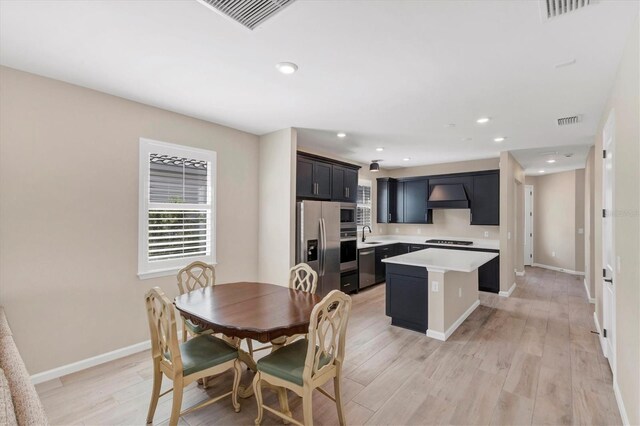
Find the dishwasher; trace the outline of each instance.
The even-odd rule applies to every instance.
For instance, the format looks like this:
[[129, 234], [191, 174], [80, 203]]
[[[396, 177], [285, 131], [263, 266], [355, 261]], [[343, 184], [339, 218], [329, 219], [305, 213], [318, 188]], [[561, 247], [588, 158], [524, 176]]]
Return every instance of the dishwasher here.
[[368, 249], [364, 250], [359, 250], [359, 289], [365, 288], [375, 284], [375, 249]]

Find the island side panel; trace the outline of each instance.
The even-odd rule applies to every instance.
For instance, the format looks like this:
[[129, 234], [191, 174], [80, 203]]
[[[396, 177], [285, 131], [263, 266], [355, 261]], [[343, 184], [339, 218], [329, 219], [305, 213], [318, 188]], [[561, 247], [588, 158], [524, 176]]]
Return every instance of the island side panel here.
[[391, 317], [393, 325], [424, 333], [427, 329], [428, 321], [428, 309], [429, 305], [428, 296], [428, 273], [426, 268], [422, 267], [410, 266], [387, 263], [386, 276], [386, 315]]
[[[478, 270], [469, 273], [465, 272], [448, 271], [443, 273], [433, 271], [429, 271], [429, 282], [430, 286], [429, 299], [429, 315], [427, 336], [445, 341], [476, 307], [479, 303], [479, 293], [477, 287]], [[436, 287], [434, 281], [438, 283]]]

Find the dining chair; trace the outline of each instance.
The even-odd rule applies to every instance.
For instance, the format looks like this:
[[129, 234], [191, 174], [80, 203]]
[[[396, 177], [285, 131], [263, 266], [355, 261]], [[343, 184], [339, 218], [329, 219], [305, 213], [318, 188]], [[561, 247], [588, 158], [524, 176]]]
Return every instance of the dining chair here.
[[[181, 294], [187, 293], [193, 290], [215, 285], [215, 267], [200, 261], [194, 261], [179, 271], [177, 276], [178, 286]], [[182, 319], [182, 341], [186, 342], [189, 334], [196, 336], [203, 334], [210, 334], [213, 332], [195, 324], [190, 319]]]
[[[173, 398], [170, 422], [171, 426], [177, 425], [180, 416], [218, 401], [230, 395], [235, 412], [240, 412], [240, 405], [238, 401], [238, 390], [241, 372], [240, 362], [238, 358], [238, 350], [217, 337], [210, 335], [200, 335], [182, 343], [178, 341], [174, 306], [159, 287], [154, 287], [146, 295], [146, 305], [151, 338], [151, 351], [153, 362], [153, 382], [152, 393], [147, 418], [147, 424], [152, 423], [159, 398], [173, 390]], [[208, 376], [220, 374], [229, 370], [234, 370], [234, 378], [231, 391], [201, 403], [181, 412], [183, 388], [193, 382]], [[173, 381], [173, 388], [161, 394], [160, 390], [164, 374]]]
[[[312, 395], [315, 389], [336, 403], [340, 426], [346, 424], [341, 396], [340, 384], [342, 368], [345, 352], [345, 342], [346, 330], [351, 307], [351, 298], [344, 293], [334, 289], [319, 303], [314, 308], [310, 316], [308, 337], [285, 346], [258, 360], [256, 374], [253, 381], [253, 385], [258, 407], [258, 414], [254, 424], [260, 425], [265, 409], [286, 421], [299, 425], [313, 426]], [[281, 412], [263, 404], [262, 391], [262, 381], [277, 388]], [[288, 407], [287, 390], [291, 390], [302, 398], [303, 412], [303, 424], [293, 418]], [[320, 387], [333, 378], [335, 397]]]
[[[307, 263], [300, 263], [289, 269], [289, 288], [314, 294], [317, 288], [318, 276], [316, 272]], [[298, 334], [293, 336], [279, 338], [274, 341], [276, 347], [290, 343], [300, 338], [303, 334]], [[274, 348], [274, 345], [266, 345], [254, 350], [250, 342], [249, 338], [247, 341], [249, 348], [250, 356], [255, 352]]]

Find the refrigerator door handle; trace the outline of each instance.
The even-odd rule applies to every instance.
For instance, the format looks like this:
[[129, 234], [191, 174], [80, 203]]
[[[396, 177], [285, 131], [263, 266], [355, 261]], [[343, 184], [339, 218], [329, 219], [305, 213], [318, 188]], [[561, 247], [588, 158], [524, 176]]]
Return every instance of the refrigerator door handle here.
[[324, 240], [324, 236], [323, 221], [321, 217], [319, 220], [319, 256], [318, 275], [321, 277], [323, 274], [324, 257], [325, 254], [324, 249], [325, 251], [324, 244], [325, 244]]
[[321, 218], [321, 230], [322, 252], [321, 275], [322, 276], [324, 276], [326, 272], [326, 265], [327, 247], [326, 228], [326, 224], [324, 218]]

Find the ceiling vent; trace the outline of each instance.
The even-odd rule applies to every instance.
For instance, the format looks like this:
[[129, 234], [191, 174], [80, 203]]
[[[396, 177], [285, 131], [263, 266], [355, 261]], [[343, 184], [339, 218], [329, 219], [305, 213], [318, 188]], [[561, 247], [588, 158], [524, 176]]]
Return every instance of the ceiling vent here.
[[580, 122], [581, 121], [581, 117], [580, 115], [576, 115], [576, 116], [565, 117], [557, 119], [557, 122], [558, 126], [564, 126], [576, 124]]
[[197, 0], [201, 3], [210, 8], [239, 23], [250, 30], [254, 29], [295, 1], [296, 0]]
[[594, 0], [540, 0], [542, 8], [546, 14], [547, 19], [549, 19], [564, 15], [570, 12], [573, 12], [594, 3]]

